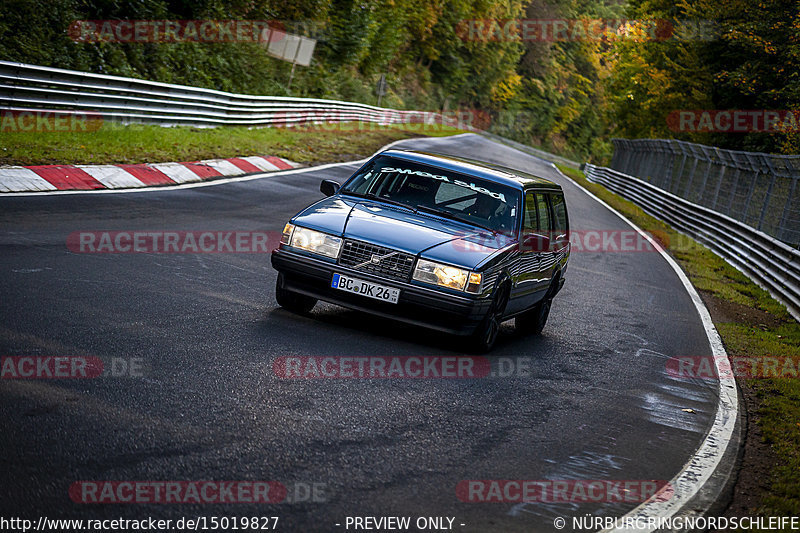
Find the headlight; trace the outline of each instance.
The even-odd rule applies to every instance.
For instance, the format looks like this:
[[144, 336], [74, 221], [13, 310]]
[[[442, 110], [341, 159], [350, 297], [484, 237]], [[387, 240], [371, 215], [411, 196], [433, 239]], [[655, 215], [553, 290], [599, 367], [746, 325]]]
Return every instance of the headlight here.
[[287, 223], [284, 227], [281, 240], [281, 244], [288, 245], [291, 241], [292, 235], [294, 231], [295, 227], [293, 224]]
[[472, 273], [463, 269], [422, 259], [419, 259], [417, 263], [412, 279], [457, 290], [466, 290], [475, 293], [480, 292], [481, 274], [477, 273]]
[[313, 253], [333, 258], [338, 258], [340, 248], [343, 239], [328, 234], [300, 227], [287, 224], [284, 230], [282, 241], [286, 240], [285, 244]]

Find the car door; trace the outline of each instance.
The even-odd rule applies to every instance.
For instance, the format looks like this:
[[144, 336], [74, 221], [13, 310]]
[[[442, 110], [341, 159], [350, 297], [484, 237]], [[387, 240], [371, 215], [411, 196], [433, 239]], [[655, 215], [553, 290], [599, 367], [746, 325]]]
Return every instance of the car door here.
[[560, 265], [563, 268], [570, 251], [568, 215], [565, 200], [562, 193], [552, 193], [550, 196], [550, 206], [552, 210], [551, 216], [553, 222], [552, 239], [554, 258], [555, 263]]
[[552, 276], [555, 258], [552, 245], [543, 247], [536, 243], [526, 242], [526, 238], [535, 235], [544, 236], [550, 238], [553, 226], [552, 216], [548, 193], [528, 191], [525, 197], [522, 230], [520, 240], [520, 252], [512, 275], [513, 283], [513, 306], [509, 311], [513, 313], [530, 307], [540, 299], [542, 290], [546, 289]]

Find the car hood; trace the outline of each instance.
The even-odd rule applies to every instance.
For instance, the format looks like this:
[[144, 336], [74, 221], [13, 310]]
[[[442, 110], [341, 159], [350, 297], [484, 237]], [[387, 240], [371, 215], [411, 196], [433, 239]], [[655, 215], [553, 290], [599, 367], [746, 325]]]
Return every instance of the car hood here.
[[414, 213], [401, 207], [368, 200], [361, 200], [332, 196], [314, 204], [297, 215], [293, 220], [295, 224], [353, 239], [369, 242], [433, 260], [473, 269], [499, 250], [513, 243], [514, 239], [501, 235], [494, 235], [489, 232], [467, 224], [440, 218], [426, 213]]

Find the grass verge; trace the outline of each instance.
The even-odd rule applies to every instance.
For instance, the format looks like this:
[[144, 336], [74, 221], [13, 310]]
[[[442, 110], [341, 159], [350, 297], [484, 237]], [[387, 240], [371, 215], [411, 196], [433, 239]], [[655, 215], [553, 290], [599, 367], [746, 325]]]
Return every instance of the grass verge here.
[[[734, 515], [800, 516], [800, 401], [800, 369], [795, 365], [800, 358], [800, 326], [776, 300], [717, 255], [690, 238], [680, 234], [666, 224], [647, 214], [639, 207], [602, 187], [588, 181], [582, 172], [558, 164], [560, 170], [624, 215], [638, 226], [665, 241], [667, 250], [680, 264], [708, 306], [715, 324], [730, 356], [764, 361], [781, 357], [793, 358], [794, 366], [779, 368], [781, 378], [737, 379], [744, 396], [749, 418], [748, 427], [755, 425], [754, 431], [748, 430], [747, 439], [755, 438], [758, 442], [746, 444], [743, 466], [737, 484], [733, 507], [728, 511]], [[766, 478], [752, 473], [763, 471]]]
[[155, 125], [123, 125], [108, 123], [93, 131], [25, 131], [3, 132], [0, 142], [0, 165], [83, 164], [116, 164], [196, 161], [206, 159], [261, 155], [279, 156], [303, 164], [315, 164], [345, 161], [369, 156], [382, 146], [396, 140], [422, 136], [446, 136], [465, 132], [449, 126], [412, 124], [382, 126], [368, 123], [324, 124], [315, 127], [279, 128], [220, 127], [214, 128], [178, 127], [163, 127]]

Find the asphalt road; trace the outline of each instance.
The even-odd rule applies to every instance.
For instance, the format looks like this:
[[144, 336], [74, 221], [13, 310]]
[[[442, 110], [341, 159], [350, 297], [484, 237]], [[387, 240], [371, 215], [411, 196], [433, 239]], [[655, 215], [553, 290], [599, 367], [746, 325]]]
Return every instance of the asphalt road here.
[[[451, 516], [458, 531], [554, 531], [553, 519], [587, 513], [619, 515], [634, 507], [635, 503], [464, 503], [455, 496], [458, 481], [478, 479], [668, 480], [679, 471], [708, 431], [716, 405], [713, 383], [675, 379], [664, 370], [668, 357], [710, 355], [706, 336], [691, 301], [670, 266], [655, 252], [573, 252], [564, 290], [555, 301], [549, 322], [541, 338], [519, 336], [508, 322], [490, 359], [497, 370], [526, 357], [527, 375], [465, 379], [286, 380], [273, 375], [273, 360], [286, 355], [458, 355], [464, 346], [450, 337], [324, 304], [306, 318], [280, 310], [274, 299], [275, 273], [266, 254], [83, 254], [70, 252], [65, 243], [70, 232], [94, 230], [280, 230], [290, 216], [319, 197], [320, 179], [344, 180], [356, 167], [347, 166], [192, 189], [136, 193], [0, 198], [0, 356], [82, 355], [142, 365], [136, 375], [92, 379], [0, 380], [0, 487], [0, 516], [86, 518], [212, 516], [279, 516], [282, 531], [343, 531], [347, 516]], [[295, 492], [317, 483], [319, 500], [276, 504], [75, 504], [68, 495], [69, 485], [78, 480], [278, 480]], [[573, 230], [629, 230], [626, 224], [538, 159], [474, 135], [451, 139], [413, 140], [402, 145], [497, 162], [551, 178], [564, 186]]]

